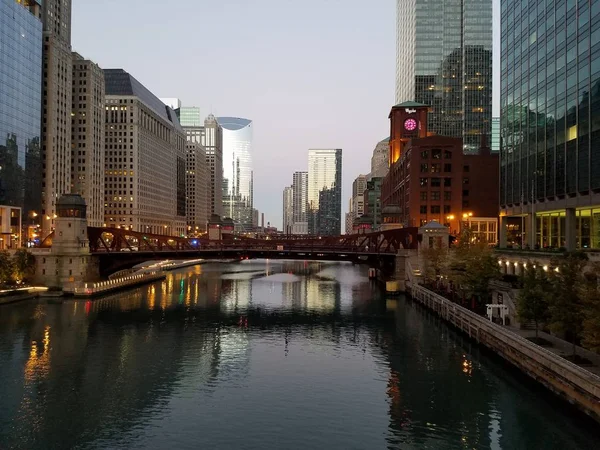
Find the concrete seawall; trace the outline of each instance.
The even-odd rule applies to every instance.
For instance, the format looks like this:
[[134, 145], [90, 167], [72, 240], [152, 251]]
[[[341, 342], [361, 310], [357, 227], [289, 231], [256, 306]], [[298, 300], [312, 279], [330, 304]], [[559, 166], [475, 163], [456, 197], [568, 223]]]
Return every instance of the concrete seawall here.
[[415, 284], [411, 286], [412, 298], [426, 307], [479, 343], [487, 347], [540, 383], [600, 423], [600, 377], [574, 364], [504, 328], [462, 307], [427, 289]]

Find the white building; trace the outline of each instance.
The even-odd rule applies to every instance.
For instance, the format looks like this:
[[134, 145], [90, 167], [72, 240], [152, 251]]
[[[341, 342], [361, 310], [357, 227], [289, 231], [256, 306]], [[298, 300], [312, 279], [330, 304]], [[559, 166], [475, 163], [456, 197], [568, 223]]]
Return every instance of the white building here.
[[186, 136], [173, 110], [162, 102], [130, 74], [121, 69], [104, 69], [106, 90], [105, 187], [105, 222], [107, 226], [125, 228], [143, 232], [170, 235], [184, 235], [186, 231], [185, 207], [185, 150]]
[[200, 144], [188, 141], [186, 144], [186, 217], [188, 234], [201, 233], [205, 232], [210, 215], [209, 210], [209, 195], [210, 191], [209, 186], [210, 179], [206, 156], [204, 147]]
[[290, 186], [284, 188], [283, 195], [283, 226], [282, 231], [286, 234], [292, 234], [293, 230], [294, 204], [293, 188]]

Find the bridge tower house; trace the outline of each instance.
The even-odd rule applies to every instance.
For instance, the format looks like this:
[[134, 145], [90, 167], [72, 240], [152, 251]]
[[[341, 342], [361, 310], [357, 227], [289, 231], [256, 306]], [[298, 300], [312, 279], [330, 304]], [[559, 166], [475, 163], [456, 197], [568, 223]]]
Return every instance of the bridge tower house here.
[[63, 194], [58, 201], [54, 235], [51, 248], [38, 249], [33, 252], [36, 258], [36, 282], [52, 288], [60, 288], [69, 292], [78, 283], [96, 280], [98, 276], [98, 269], [90, 251], [87, 229], [87, 221], [86, 217], [87, 207], [85, 200], [78, 194]]

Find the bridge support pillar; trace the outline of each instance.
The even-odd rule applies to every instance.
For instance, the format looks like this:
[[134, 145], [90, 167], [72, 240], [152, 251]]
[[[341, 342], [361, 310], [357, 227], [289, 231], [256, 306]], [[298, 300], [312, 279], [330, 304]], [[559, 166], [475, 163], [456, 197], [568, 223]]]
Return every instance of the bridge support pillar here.
[[397, 294], [406, 292], [406, 263], [408, 256], [408, 250], [402, 249], [397, 252], [395, 259], [395, 266], [393, 279], [386, 283], [386, 292], [392, 294]]

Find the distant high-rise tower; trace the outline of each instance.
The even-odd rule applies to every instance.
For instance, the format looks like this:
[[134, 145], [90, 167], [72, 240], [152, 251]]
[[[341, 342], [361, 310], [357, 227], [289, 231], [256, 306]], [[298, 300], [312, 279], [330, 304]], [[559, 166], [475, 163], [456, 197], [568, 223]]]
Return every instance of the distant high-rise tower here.
[[223, 130], [217, 121], [214, 115], [210, 114], [204, 121], [205, 137], [203, 144], [205, 149], [207, 162], [209, 167], [210, 179], [209, 188], [210, 214], [216, 214], [222, 217], [223, 193]]
[[415, 101], [429, 106], [429, 131], [441, 135], [463, 138], [464, 152], [473, 152], [479, 149], [482, 134], [490, 135], [492, 112], [492, 0], [397, 0], [397, 38], [396, 103]]
[[389, 169], [389, 138], [386, 138], [378, 143], [375, 148], [371, 160], [371, 171], [368, 176], [369, 179], [373, 177], [384, 177], [387, 173]]
[[105, 223], [110, 227], [120, 227], [148, 233], [180, 236], [186, 234], [186, 190], [185, 173], [186, 157], [185, 152], [186, 136], [174, 111], [163, 103], [136, 79], [122, 69], [104, 69], [106, 92], [106, 119], [105, 208]]
[[104, 73], [98, 65], [76, 53], [72, 53], [72, 75], [73, 79], [72, 98], [71, 136], [72, 140], [71, 173], [71, 192], [81, 195], [87, 204], [87, 222], [89, 226], [102, 227], [104, 223], [105, 135], [105, 92]]
[[72, 101], [72, 66], [71, 43], [71, 0], [43, 0], [42, 5], [43, 33], [43, 68], [42, 135], [42, 166], [43, 174], [42, 189], [43, 207], [42, 234], [47, 235], [53, 230], [56, 211], [56, 203], [63, 193], [70, 193], [71, 177], [71, 123]]
[[328, 235], [341, 235], [341, 193], [342, 149], [310, 149], [308, 160], [308, 210], [309, 234]]
[[194, 142], [188, 140], [186, 146], [186, 217], [188, 229], [188, 235], [205, 232], [208, 221], [210, 216], [209, 211], [209, 201], [208, 196], [210, 192], [208, 184], [210, 181], [208, 165], [206, 159], [205, 149], [201, 144]]
[[293, 189], [290, 185], [290, 187], [285, 187], [283, 193], [283, 228], [282, 230], [284, 234], [292, 234], [293, 224]]
[[293, 234], [304, 235], [308, 234], [308, 172], [295, 172], [293, 175], [292, 192], [293, 190], [293, 225], [292, 232]]
[[252, 231], [253, 187], [252, 148], [252, 121], [244, 118], [226, 117], [218, 117], [217, 121], [223, 130], [223, 216], [232, 218], [236, 224], [236, 228], [240, 231]]

